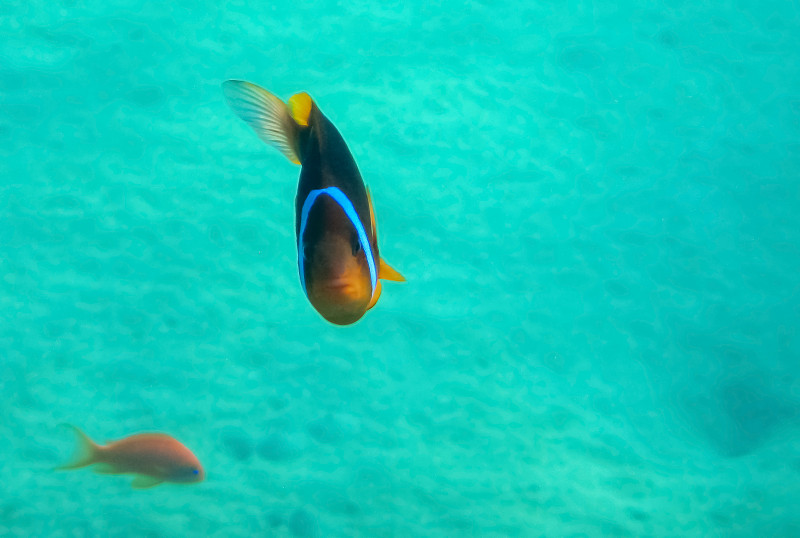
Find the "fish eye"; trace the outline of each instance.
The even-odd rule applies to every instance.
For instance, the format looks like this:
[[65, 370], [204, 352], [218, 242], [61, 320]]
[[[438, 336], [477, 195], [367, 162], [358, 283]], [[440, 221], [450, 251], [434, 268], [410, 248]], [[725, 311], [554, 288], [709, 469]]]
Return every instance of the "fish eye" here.
[[198, 475], [199, 474], [199, 470], [197, 469], [192, 469], [192, 473], [195, 475]]
[[357, 233], [353, 233], [351, 237], [351, 245], [352, 255], [355, 256], [360, 252], [361, 248], [361, 246]]

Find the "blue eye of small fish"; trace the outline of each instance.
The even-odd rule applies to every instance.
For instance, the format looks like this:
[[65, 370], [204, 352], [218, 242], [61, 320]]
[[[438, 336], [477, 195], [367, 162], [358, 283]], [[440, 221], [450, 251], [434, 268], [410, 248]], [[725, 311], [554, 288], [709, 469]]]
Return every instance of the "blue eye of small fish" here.
[[192, 473], [196, 475], [199, 474], [199, 470], [195, 469], [194, 470], [193, 468]]

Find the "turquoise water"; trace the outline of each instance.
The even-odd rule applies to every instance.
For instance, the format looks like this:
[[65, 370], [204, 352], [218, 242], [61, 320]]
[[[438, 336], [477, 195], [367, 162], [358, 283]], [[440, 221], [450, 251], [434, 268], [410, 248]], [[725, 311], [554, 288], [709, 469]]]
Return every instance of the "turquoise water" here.
[[[793, 2], [720, 2], [715, 6], [670, 0], [650, 3], [408, 2], [219, 3], [209, 2], [3, 2], [0, 10], [0, 534], [23, 536], [800, 536], [800, 277], [800, 9]], [[294, 197], [299, 169], [257, 139], [226, 105], [219, 85], [227, 78], [251, 79], [281, 97], [307, 90], [344, 135], [373, 194], [383, 257], [407, 277], [406, 284], [386, 283], [379, 304], [354, 326], [330, 326], [309, 305], [298, 282], [294, 226]], [[206, 468], [207, 480], [199, 485], [132, 490], [129, 477], [51, 470], [69, 457], [75, 443], [61, 422], [76, 424], [99, 442], [145, 431], [166, 431], [190, 447]]]

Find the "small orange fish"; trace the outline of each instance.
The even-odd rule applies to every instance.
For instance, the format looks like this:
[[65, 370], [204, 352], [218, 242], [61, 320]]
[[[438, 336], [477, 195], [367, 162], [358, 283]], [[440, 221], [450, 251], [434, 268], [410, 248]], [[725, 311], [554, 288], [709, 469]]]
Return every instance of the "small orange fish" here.
[[190, 450], [177, 440], [168, 435], [160, 433], [146, 433], [133, 435], [118, 441], [110, 442], [104, 446], [95, 443], [75, 426], [67, 425], [75, 433], [78, 443], [77, 450], [72, 460], [56, 470], [75, 469], [92, 465], [95, 472], [103, 474], [136, 474], [131, 486], [136, 489], [151, 488], [164, 482], [181, 483], [195, 483], [204, 480], [204, 471], [199, 461]]

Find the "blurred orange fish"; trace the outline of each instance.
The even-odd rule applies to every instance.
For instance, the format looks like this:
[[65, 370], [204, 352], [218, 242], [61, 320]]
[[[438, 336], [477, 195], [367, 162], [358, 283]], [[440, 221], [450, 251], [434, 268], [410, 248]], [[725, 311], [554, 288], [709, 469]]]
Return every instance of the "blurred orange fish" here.
[[75, 469], [92, 465], [95, 472], [103, 474], [136, 474], [131, 486], [138, 489], [149, 488], [165, 482], [180, 483], [194, 483], [202, 481], [205, 476], [203, 468], [193, 453], [180, 442], [168, 435], [160, 433], [149, 433], [137, 434], [102, 446], [95, 443], [79, 429], [71, 425], [67, 425], [75, 433], [78, 443], [77, 449], [72, 461], [56, 469], [60, 470]]

